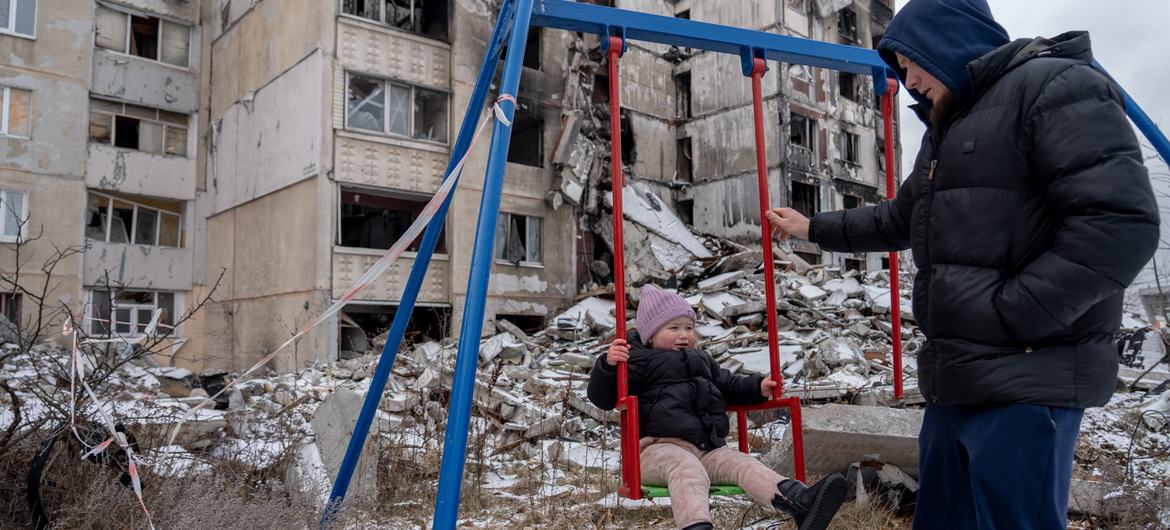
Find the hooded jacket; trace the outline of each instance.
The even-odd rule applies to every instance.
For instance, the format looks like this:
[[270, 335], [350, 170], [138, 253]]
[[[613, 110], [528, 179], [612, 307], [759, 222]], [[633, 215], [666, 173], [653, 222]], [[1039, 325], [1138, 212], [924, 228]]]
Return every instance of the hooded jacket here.
[[[983, 0], [912, 0], [894, 19], [878, 47], [884, 59], [903, 76], [892, 54], [896, 51], [917, 62], [959, 94], [952, 118], [939, 126], [928, 126], [917, 160], [894, 200], [870, 207], [817, 214], [811, 221], [809, 238], [826, 250], [847, 252], [912, 250], [918, 272], [914, 284], [913, 315], [928, 340], [918, 354], [920, 388], [928, 401], [946, 405], [999, 405], [1026, 403], [1066, 407], [1098, 406], [1108, 401], [1115, 384], [1118, 362], [1115, 337], [1120, 325], [1123, 291], [1154, 253], [1160, 229], [1157, 208], [1135, 135], [1127, 120], [1118, 87], [1093, 67], [1088, 33], [1071, 32], [1049, 39], [1022, 39], [1002, 44]], [[926, 104], [915, 106], [924, 117]]]
[[[757, 403], [767, 400], [760, 392], [761, 376], [736, 376], [718, 365], [710, 355], [701, 350], [661, 350], [647, 348], [635, 332], [628, 336], [630, 355], [628, 362], [629, 393], [638, 397], [640, 437], [678, 437], [705, 451], [725, 446], [729, 431], [729, 422], [726, 411], [727, 404]], [[613, 410], [617, 400], [617, 369], [606, 362], [603, 354], [596, 360], [591, 372], [587, 392], [590, 401], [602, 410]]]

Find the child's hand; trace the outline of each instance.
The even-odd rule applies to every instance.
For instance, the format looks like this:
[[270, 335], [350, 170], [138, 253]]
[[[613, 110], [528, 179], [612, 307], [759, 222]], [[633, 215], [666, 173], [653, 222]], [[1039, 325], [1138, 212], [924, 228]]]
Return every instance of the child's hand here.
[[760, 387], [761, 395], [770, 398], [772, 395], [773, 389], [777, 386], [777, 382], [769, 378], [765, 378], [761, 380]]
[[606, 363], [614, 367], [618, 362], [624, 362], [629, 360], [629, 349], [626, 341], [619, 338], [614, 341], [609, 348], [606, 357]]

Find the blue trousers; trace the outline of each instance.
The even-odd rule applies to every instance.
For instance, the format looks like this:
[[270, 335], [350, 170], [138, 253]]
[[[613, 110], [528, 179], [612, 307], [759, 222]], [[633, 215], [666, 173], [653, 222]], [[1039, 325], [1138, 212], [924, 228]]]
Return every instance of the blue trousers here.
[[1067, 528], [1068, 498], [1075, 445], [1084, 409], [1065, 408], [1020, 404], [998, 407], [950, 406], [927, 404], [919, 441], [919, 487], [913, 530], [1063, 530]]

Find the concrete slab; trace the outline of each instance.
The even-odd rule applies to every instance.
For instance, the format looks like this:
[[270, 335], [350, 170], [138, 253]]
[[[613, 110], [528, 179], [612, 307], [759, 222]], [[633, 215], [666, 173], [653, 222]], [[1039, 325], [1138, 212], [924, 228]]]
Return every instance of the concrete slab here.
[[[849, 405], [826, 405], [802, 409], [803, 430], [806, 468], [810, 475], [820, 475], [833, 472], [843, 472], [848, 469], [849, 464], [866, 456], [893, 464], [917, 479], [918, 461], [918, 436], [924, 411], [916, 409], [898, 409]], [[782, 443], [775, 445], [763, 459], [764, 463], [790, 477], [793, 470], [791, 439], [793, 434], [788, 426]]]

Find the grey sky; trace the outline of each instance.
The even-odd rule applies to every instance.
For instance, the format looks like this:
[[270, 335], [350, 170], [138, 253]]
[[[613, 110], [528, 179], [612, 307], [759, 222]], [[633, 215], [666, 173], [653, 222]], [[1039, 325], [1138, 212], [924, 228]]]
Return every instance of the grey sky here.
[[[1092, 39], [1094, 56], [1165, 132], [1170, 130], [1170, 97], [1167, 92], [1170, 82], [1170, 30], [1165, 23], [1170, 20], [1170, 0], [1135, 0], [1113, 1], [1091, 0], [988, 0], [994, 16], [1013, 38], [1056, 35], [1068, 30], [1088, 30]], [[903, 149], [903, 169], [911, 166], [925, 127], [905, 106], [911, 103], [910, 97], [901, 97], [901, 138]], [[898, 5], [903, 5], [905, 0], [896, 0]]]

